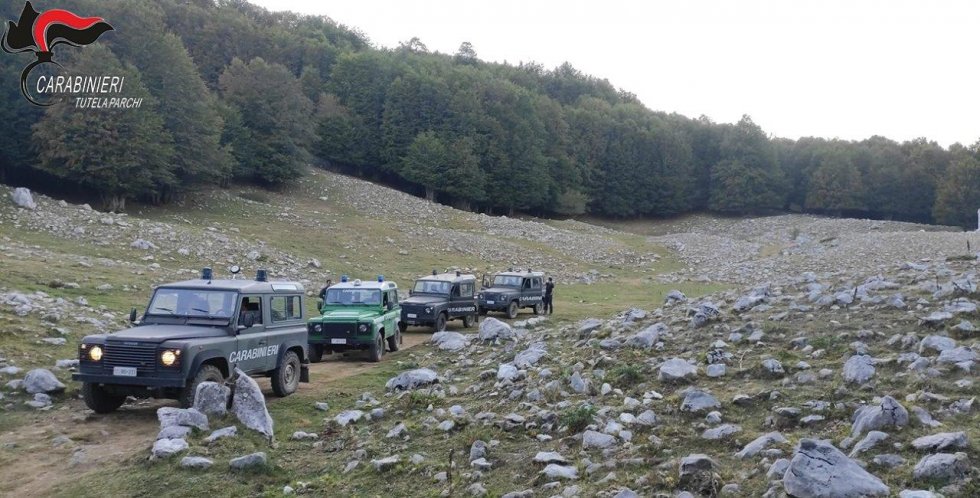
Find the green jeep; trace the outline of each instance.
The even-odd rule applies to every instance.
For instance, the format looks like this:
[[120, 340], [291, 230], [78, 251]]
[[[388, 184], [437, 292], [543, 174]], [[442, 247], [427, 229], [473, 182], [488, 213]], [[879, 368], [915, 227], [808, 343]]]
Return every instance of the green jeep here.
[[367, 350], [372, 363], [380, 361], [385, 349], [385, 342], [390, 351], [397, 351], [402, 339], [398, 326], [400, 315], [397, 286], [394, 282], [388, 282], [380, 275], [376, 281], [363, 282], [359, 280], [349, 281], [344, 275], [340, 283], [328, 288], [320, 305], [321, 316], [308, 320], [309, 352], [311, 362], [320, 362], [324, 353], [335, 353], [356, 350]]

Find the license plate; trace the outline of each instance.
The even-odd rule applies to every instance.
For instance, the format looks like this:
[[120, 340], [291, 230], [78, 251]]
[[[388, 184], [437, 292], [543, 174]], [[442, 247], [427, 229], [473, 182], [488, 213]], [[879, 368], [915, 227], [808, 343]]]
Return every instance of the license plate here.
[[113, 368], [113, 376], [124, 376], [133, 377], [137, 376], [137, 368], [133, 367], [117, 367], [119, 366]]
[[491, 305], [495, 304], [495, 301], [491, 300], [486, 301], [487, 303], [487, 304]]
[[409, 318], [417, 318], [417, 314], [413, 313], [408, 313], [407, 316]]
[[346, 339], [340, 338], [333, 338], [335, 339], [331, 339], [331, 344], [346, 344]]

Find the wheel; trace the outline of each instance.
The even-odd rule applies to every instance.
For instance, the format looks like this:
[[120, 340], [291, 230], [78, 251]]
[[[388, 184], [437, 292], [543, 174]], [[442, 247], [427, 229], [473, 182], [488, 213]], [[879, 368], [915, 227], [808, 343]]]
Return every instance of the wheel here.
[[464, 328], [469, 328], [473, 325], [474, 321], [474, 317], [471, 315], [467, 315], [463, 317], [463, 324]]
[[288, 396], [296, 391], [299, 383], [301, 366], [299, 357], [295, 351], [290, 350], [285, 353], [278, 368], [274, 370], [271, 380], [271, 384], [273, 391], [277, 396], [282, 397]]
[[532, 310], [534, 315], [538, 315], [541, 314], [542, 310], [542, 305], [543, 304], [539, 303], [533, 306]]
[[369, 349], [369, 361], [374, 362], [380, 362], [383, 354], [384, 348], [383, 343], [383, 339], [380, 334], [379, 334]]
[[223, 383], [225, 379], [220, 369], [213, 365], [207, 364], [201, 366], [190, 383], [186, 387], [181, 390], [179, 397], [179, 401], [182, 408], [189, 408], [193, 406], [197, 388], [202, 382], [210, 382]]
[[408, 327], [408, 324], [404, 322], [399, 321], [398, 324], [398, 330], [402, 333], [406, 332]]
[[387, 338], [388, 349], [390, 352], [394, 352], [398, 351], [401, 340], [401, 334], [400, 330], [396, 330], [395, 334]]
[[512, 319], [516, 318], [518, 314], [518, 306], [517, 301], [512, 301], [509, 305], [507, 309], [506, 314], [507, 318]]
[[309, 347], [309, 354], [310, 362], [315, 363], [321, 363], [324, 352], [324, 346], [321, 344], [310, 344]]
[[111, 413], [119, 408], [125, 400], [125, 396], [113, 394], [105, 390], [104, 388], [93, 383], [84, 383], [82, 387], [83, 398], [86, 405], [95, 412], [101, 414]]
[[478, 311], [479, 315], [481, 316], [485, 316], [487, 315], [488, 311], [486, 308], [480, 307]]
[[434, 330], [438, 332], [445, 331], [447, 322], [447, 318], [445, 313], [440, 313], [436, 319], [434, 326]]

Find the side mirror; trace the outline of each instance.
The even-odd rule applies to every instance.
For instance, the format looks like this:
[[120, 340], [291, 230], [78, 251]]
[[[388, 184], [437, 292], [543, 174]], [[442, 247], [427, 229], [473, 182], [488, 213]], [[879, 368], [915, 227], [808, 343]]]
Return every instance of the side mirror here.
[[408, 296], [413, 296], [414, 294], [414, 290], [409, 290], [408, 294], [410, 295]]
[[132, 308], [130, 313], [129, 315], [129, 319], [130, 323], [136, 323], [137, 319], [137, 310], [136, 308]]
[[254, 316], [250, 313], [247, 312], [242, 315], [242, 319], [240, 325], [247, 329], [253, 327], [255, 323]]
[[324, 300], [322, 299], [318, 299], [317, 302], [317, 309], [318, 311], [322, 310], [322, 309], [324, 305]]

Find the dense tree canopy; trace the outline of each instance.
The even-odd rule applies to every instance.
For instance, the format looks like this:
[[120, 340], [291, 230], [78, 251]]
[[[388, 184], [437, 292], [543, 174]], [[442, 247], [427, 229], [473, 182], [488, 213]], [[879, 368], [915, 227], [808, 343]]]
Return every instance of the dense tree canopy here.
[[[716, 123], [704, 116], [695, 119], [649, 110], [632, 95], [567, 63], [550, 70], [532, 62], [513, 65], [480, 61], [475, 46], [463, 40], [454, 54], [433, 53], [418, 36], [392, 49], [375, 49], [364, 35], [323, 17], [271, 12], [238, 0], [63, 0], [59, 6], [108, 19], [115, 29], [93, 46], [81, 48], [62, 47], [57, 57], [74, 52], [77, 67], [127, 75], [127, 89], [147, 97], [139, 111], [95, 114], [61, 106], [44, 111], [28, 104], [18, 95], [18, 74], [29, 57], [5, 55], [0, 61], [0, 180], [29, 183], [41, 173], [57, 185], [104, 196], [108, 207], [121, 208], [126, 198], [164, 203], [197, 187], [245, 180], [272, 186], [290, 181], [314, 165], [363, 176], [442, 202], [491, 213], [586, 214], [613, 217], [669, 216], [699, 210], [736, 214], [786, 210], [972, 225], [980, 194], [977, 146], [944, 148], [924, 138], [901, 143], [877, 136], [861, 141], [771, 138], [747, 116], [733, 124]], [[0, 11], [12, 20], [19, 14], [17, 5], [5, 4]]]

